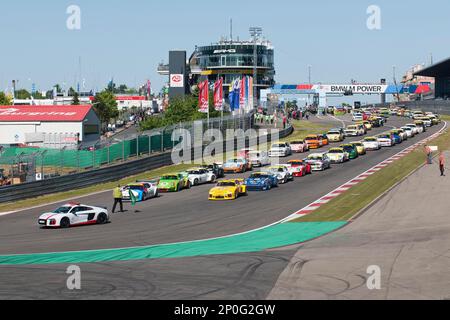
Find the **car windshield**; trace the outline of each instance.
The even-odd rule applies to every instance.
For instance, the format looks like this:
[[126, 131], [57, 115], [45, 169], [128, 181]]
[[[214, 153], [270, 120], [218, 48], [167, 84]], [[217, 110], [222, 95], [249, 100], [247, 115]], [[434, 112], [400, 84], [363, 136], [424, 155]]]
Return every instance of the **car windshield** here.
[[164, 176], [163, 175], [162, 180], [178, 180], [179, 178], [178, 176], [174, 175], [170, 175], [168, 176]]
[[129, 186], [128, 188], [132, 190], [140, 190], [140, 191], [144, 190], [144, 187], [142, 186]]
[[378, 141], [374, 138], [366, 138], [365, 141], [370, 142], [375, 142]]
[[188, 171], [188, 174], [191, 175], [200, 175], [201, 174], [200, 171]]
[[283, 148], [287, 146], [284, 144], [275, 144], [271, 147], [276, 148]]
[[353, 147], [351, 146], [343, 146], [342, 148], [346, 151], [348, 152], [349, 151], [353, 151]]
[[233, 187], [237, 185], [233, 182], [221, 182], [216, 185], [219, 187]]
[[297, 161], [295, 162], [290, 162], [291, 166], [299, 166], [303, 165], [303, 162]]
[[65, 214], [70, 212], [68, 211], [70, 211], [72, 207], [61, 207], [52, 212], [54, 213], [58, 213], [62, 214], [60, 213]]
[[292, 145], [299, 145], [305, 143], [302, 141], [295, 141], [290, 144]]
[[331, 154], [338, 154], [344, 152], [342, 150], [334, 149], [333, 149], [328, 152]]
[[311, 155], [307, 158], [310, 160], [322, 160], [323, 158], [322, 156], [318, 155]]
[[260, 179], [269, 178], [269, 175], [265, 174], [257, 173], [253, 174], [249, 177], [252, 179]]
[[308, 137], [305, 139], [309, 141], [313, 140], [317, 140], [317, 137]]
[[331, 132], [327, 133], [330, 135], [340, 135], [340, 132], [333, 131]]

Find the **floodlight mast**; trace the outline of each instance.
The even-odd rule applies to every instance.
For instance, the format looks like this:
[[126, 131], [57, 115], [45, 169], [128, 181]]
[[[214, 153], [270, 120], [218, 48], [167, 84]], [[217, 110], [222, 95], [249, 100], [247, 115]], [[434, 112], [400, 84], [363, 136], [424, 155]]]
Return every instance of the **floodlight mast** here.
[[258, 104], [257, 91], [258, 78], [257, 77], [257, 58], [258, 60], [257, 45], [258, 41], [261, 36], [263, 31], [261, 27], [250, 27], [249, 29], [251, 37], [253, 37], [254, 48], [253, 67], [253, 92], [254, 100], [253, 98], [254, 104], [253, 108], [257, 108]]

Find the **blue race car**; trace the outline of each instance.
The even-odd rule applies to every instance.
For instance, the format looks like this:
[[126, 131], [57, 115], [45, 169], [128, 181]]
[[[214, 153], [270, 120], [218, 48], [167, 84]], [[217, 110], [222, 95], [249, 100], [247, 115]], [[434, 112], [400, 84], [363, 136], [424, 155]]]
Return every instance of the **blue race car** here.
[[395, 144], [399, 144], [403, 142], [403, 138], [398, 134], [400, 133], [395, 132], [391, 132], [391, 136], [392, 135], [395, 142]]
[[277, 176], [273, 175], [269, 173], [257, 172], [258, 173], [253, 173], [250, 177], [245, 180], [245, 184], [247, 188], [248, 191], [266, 191], [270, 190], [274, 187], [278, 187], [278, 181]]

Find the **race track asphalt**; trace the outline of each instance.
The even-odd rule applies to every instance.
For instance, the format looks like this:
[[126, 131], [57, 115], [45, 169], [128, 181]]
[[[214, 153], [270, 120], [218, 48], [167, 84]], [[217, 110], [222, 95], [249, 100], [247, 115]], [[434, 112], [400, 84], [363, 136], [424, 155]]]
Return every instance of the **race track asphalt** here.
[[[62, 250], [111, 247], [132, 245], [162, 243], [172, 241], [199, 239], [211, 236], [224, 235], [266, 225], [283, 218], [401, 150], [435, 132], [440, 128], [434, 128], [428, 132], [395, 148], [382, 150], [343, 166], [336, 166], [331, 170], [302, 179], [273, 191], [269, 198], [266, 193], [252, 194], [233, 203], [213, 203], [213, 211], [209, 211], [208, 203], [205, 199], [209, 186], [202, 187], [177, 195], [168, 195], [147, 204], [151, 210], [146, 214], [141, 207], [141, 213], [129, 212], [123, 215], [115, 215], [111, 225], [49, 232], [36, 227], [34, 220], [42, 209], [0, 217], [0, 254], [55, 251]], [[268, 297], [282, 274], [291, 264], [299, 249], [305, 245], [297, 245], [286, 248], [280, 248], [257, 253], [170, 259], [80, 264], [82, 291], [69, 291], [66, 286], [66, 265], [24, 266], [0, 266], [0, 299], [165, 299], [176, 300], [193, 299], [256, 300]], [[317, 241], [324, 243], [324, 249], [333, 247], [333, 235]], [[96, 203], [110, 200], [108, 194], [88, 198]], [[397, 119], [389, 122], [389, 126], [397, 126], [406, 121]], [[154, 208], [171, 208], [159, 214]], [[310, 250], [315, 249], [315, 241], [307, 245]], [[192, 205], [194, 198], [201, 203]], [[200, 212], [188, 211], [192, 207]], [[191, 200], [183, 204], [182, 199]]]
[[[231, 202], [209, 202], [207, 196], [211, 185], [204, 185], [176, 194], [164, 194], [159, 198], [140, 203], [134, 208], [127, 204], [127, 213], [112, 215], [112, 223], [107, 225], [82, 227], [63, 230], [46, 230], [40, 228], [35, 224], [40, 213], [55, 209], [55, 205], [41, 208], [23, 211], [0, 217], [0, 255], [88, 250], [142, 246], [197, 240], [213, 237], [219, 237], [247, 231], [266, 226], [283, 219], [353, 178], [421, 139], [436, 132], [440, 127], [436, 126], [420, 136], [392, 148], [388, 148], [377, 151], [343, 165], [335, 165], [329, 170], [301, 178], [268, 192], [251, 192], [248, 197], [243, 197]], [[76, 201], [93, 205], [108, 205], [111, 209], [111, 191], [100, 194], [81, 198]], [[406, 119], [394, 118], [386, 125], [397, 127], [410, 121]], [[372, 135], [389, 129], [385, 127], [376, 129], [368, 134]], [[304, 153], [284, 160], [306, 157]]]

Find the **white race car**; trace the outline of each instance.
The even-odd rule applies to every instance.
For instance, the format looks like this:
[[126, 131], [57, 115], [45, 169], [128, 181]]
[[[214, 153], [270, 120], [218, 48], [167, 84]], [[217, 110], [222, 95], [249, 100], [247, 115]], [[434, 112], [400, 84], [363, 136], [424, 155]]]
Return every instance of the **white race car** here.
[[313, 153], [315, 154], [310, 154], [305, 160], [305, 162], [309, 163], [311, 165], [312, 171], [324, 171], [331, 168], [331, 162], [326, 153]]
[[269, 152], [269, 157], [286, 157], [292, 155], [292, 150], [289, 143], [279, 143], [277, 144], [273, 144], [272, 147]]
[[[414, 124], [407, 124], [404, 126], [409, 127], [413, 130], [413, 131], [415, 135], [419, 134], [420, 132], [418, 127]], [[422, 130], [423, 132], [423, 127]]]
[[361, 141], [363, 144], [366, 150], [372, 151], [379, 150], [381, 149], [381, 145], [377, 138], [375, 137], [368, 137]]
[[263, 171], [267, 172], [273, 175], [277, 176], [278, 182], [280, 184], [284, 184], [295, 179], [292, 173], [286, 165], [279, 165], [277, 166], [272, 166]]
[[205, 169], [199, 168], [197, 169], [192, 169], [187, 171], [188, 178], [192, 186], [196, 186], [202, 184], [210, 183], [214, 183], [215, 182], [217, 178], [215, 174], [211, 171]]
[[415, 134], [412, 128], [410, 127], [404, 126], [400, 128], [406, 133], [408, 138], [411, 138], [415, 136]]
[[41, 227], [52, 228], [69, 228], [73, 226], [100, 224], [105, 224], [109, 222], [109, 215], [106, 207], [97, 207], [85, 205], [77, 203], [69, 203], [51, 212], [42, 214], [38, 219], [38, 223]]

